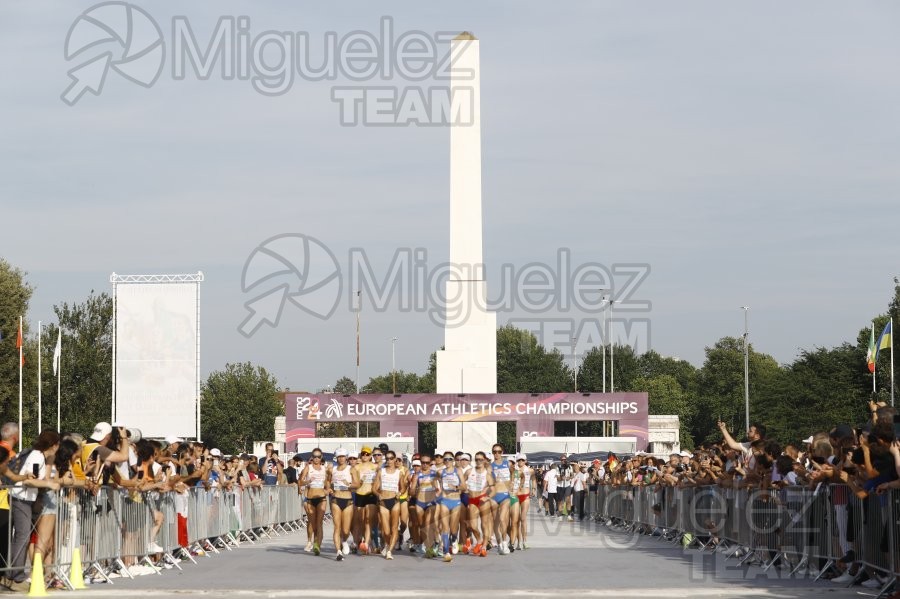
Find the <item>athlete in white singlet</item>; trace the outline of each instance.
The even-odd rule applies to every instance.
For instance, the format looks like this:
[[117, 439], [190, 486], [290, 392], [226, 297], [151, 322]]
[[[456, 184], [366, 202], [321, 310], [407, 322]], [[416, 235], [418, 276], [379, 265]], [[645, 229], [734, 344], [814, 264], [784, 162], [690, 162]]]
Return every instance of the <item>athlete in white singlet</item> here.
[[[468, 473], [465, 483], [469, 497], [468, 502], [469, 521], [467, 525], [476, 538], [476, 545], [472, 549], [472, 553], [483, 557], [487, 555], [486, 545], [491, 536], [492, 524], [491, 509], [490, 505], [494, 482], [490, 470], [487, 466], [488, 460], [485, 452], [477, 452], [475, 458], [476, 466]], [[480, 532], [477, 526], [480, 522]]]
[[340, 448], [335, 451], [337, 466], [332, 468], [331, 483], [332, 492], [331, 503], [331, 510], [333, 518], [334, 532], [333, 538], [337, 553], [336, 561], [342, 561], [350, 551], [348, 540], [353, 520], [354, 509], [352, 494], [360, 485], [357, 471], [348, 464], [348, 453], [346, 449]]
[[[323, 520], [325, 512], [327, 496], [329, 492], [330, 466], [322, 464], [323, 455], [321, 449], [317, 448], [312, 451], [311, 461], [304, 469], [299, 478], [301, 485], [307, 489], [306, 502], [308, 525], [312, 533], [312, 551], [315, 555], [319, 555], [323, 537]], [[310, 550], [309, 544], [306, 551]]]
[[392, 551], [397, 542], [399, 531], [400, 505], [398, 496], [406, 491], [406, 478], [403, 469], [398, 466], [395, 451], [388, 450], [385, 455], [386, 459], [386, 465], [384, 469], [380, 469], [376, 477], [373, 487], [374, 492], [380, 496], [380, 521], [381, 529], [385, 535], [384, 546], [381, 551], [386, 560], [393, 560]]

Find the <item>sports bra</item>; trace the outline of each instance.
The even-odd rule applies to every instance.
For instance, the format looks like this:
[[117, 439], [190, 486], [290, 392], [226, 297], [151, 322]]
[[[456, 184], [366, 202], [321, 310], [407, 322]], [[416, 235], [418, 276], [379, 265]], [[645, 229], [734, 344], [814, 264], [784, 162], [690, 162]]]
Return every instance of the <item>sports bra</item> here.
[[362, 484], [371, 484], [373, 483], [377, 473], [377, 468], [373, 468], [371, 469], [361, 469], [360, 473], [360, 477]]
[[496, 464], [495, 462], [491, 462], [492, 474], [497, 482], [509, 483], [510, 479], [510, 474], [509, 463], [507, 459], [504, 459], [501, 464]]
[[459, 477], [455, 468], [443, 470], [441, 478], [443, 490], [446, 492], [458, 492], [460, 481]]
[[346, 465], [343, 470], [336, 468], [333, 469], [332, 474], [332, 483], [334, 491], [349, 491], [349, 486], [352, 482], [351, 467]]
[[314, 466], [310, 466], [307, 476], [310, 489], [324, 489], [325, 485], [327, 471], [325, 467], [321, 467], [318, 471]]
[[513, 492], [524, 491], [530, 491], [531, 487], [531, 477], [527, 470], [520, 470], [516, 468], [513, 473]]
[[389, 492], [398, 493], [399, 491], [399, 484], [401, 471], [399, 469], [395, 469], [394, 473], [390, 473], [385, 468], [381, 473], [381, 490]]
[[473, 468], [469, 473], [467, 477], [467, 488], [470, 495], [476, 495], [483, 492], [485, 490], [487, 481], [487, 472], [483, 472], [479, 473]]

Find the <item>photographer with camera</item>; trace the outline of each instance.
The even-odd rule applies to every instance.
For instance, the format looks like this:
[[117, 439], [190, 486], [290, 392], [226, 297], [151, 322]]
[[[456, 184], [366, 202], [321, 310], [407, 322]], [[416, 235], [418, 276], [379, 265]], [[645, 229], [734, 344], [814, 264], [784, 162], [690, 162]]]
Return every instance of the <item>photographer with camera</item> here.
[[278, 456], [278, 451], [274, 449], [273, 443], [266, 443], [265, 448], [265, 457], [259, 459], [259, 469], [260, 475], [265, 485], [276, 485], [281, 477], [283, 470], [283, 466]]

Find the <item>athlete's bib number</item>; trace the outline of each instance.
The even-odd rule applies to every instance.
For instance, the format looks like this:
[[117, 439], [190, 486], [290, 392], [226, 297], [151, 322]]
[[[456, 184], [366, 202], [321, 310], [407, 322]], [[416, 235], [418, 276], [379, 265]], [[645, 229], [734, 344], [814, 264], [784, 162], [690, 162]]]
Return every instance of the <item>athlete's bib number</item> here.
[[382, 490], [390, 492], [398, 492], [399, 488], [399, 479], [390, 479], [382, 478]]

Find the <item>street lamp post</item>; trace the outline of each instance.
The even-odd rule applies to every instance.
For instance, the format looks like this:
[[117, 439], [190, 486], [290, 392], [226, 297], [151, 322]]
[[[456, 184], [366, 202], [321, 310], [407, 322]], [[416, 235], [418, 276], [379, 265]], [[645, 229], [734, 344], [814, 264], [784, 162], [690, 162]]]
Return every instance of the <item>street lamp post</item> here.
[[[610, 393], [614, 392], [614, 342], [610, 337]], [[613, 320], [611, 319], [612, 314], [613, 304], [621, 301], [617, 300], [609, 299], [609, 310], [610, 316], [609, 320]]]
[[577, 385], [578, 367], [576, 349], [577, 338], [573, 336], [572, 341], [572, 351], [574, 374], [574, 391], [577, 392]]
[[397, 337], [391, 337], [392, 347], [392, 379], [393, 395], [397, 393], [396, 377], [395, 358], [395, 344], [398, 339]]
[[602, 346], [602, 392], [606, 394], [606, 382], [607, 378], [606, 367], [606, 345], [609, 337], [608, 332], [608, 318], [606, 312], [606, 310], [609, 306], [609, 296], [604, 296], [603, 301], [608, 304], [604, 309], [603, 331]]
[[745, 402], [745, 430], [749, 431], [750, 427], [749, 389], [749, 337], [748, 317], [750, 306], [741, 306], [745, 314], [745, 329], [743, 337], [744, 347], [744, 380]]

